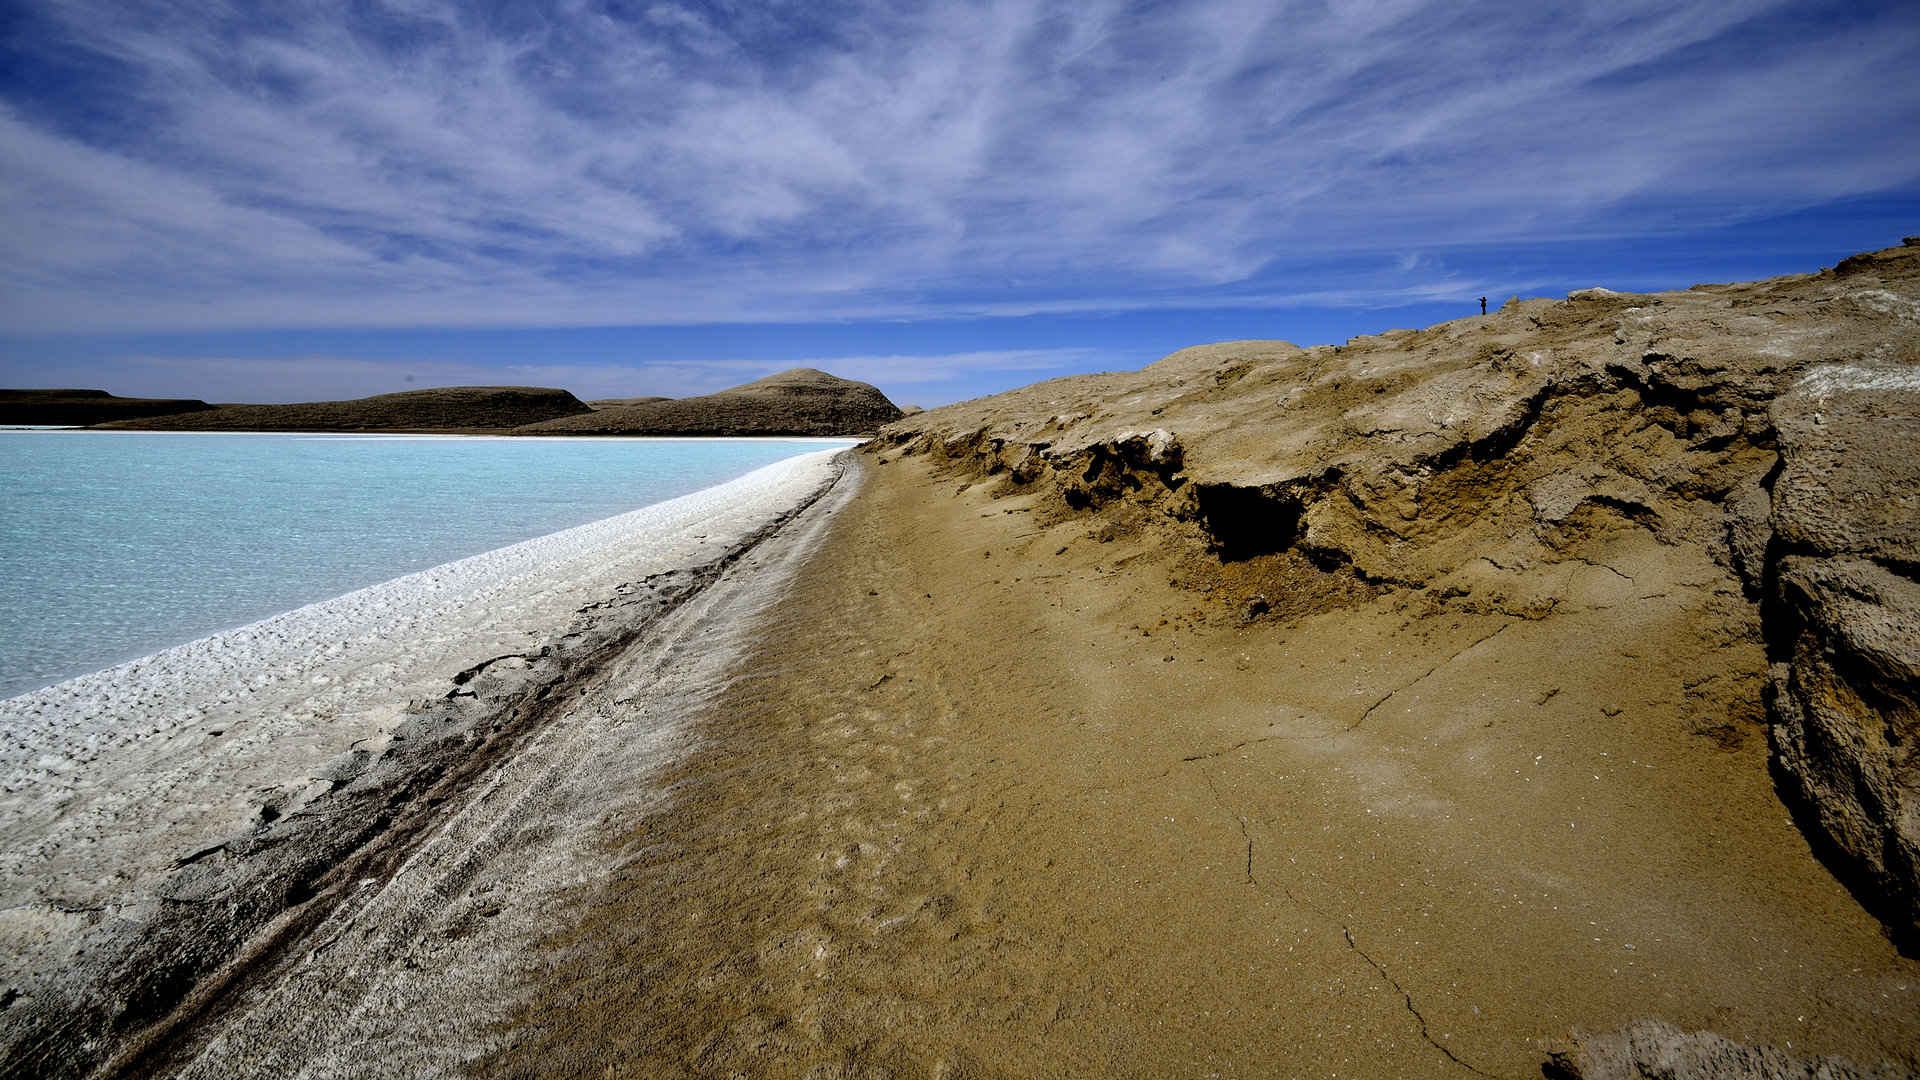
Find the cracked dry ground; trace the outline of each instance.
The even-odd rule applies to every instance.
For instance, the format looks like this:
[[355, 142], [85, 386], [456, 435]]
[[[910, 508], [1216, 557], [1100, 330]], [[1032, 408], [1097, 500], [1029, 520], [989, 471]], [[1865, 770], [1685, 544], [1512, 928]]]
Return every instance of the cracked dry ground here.
[[1370, 590], [1279, 557], [1236, 573], [1264, 573], [1273, 613], [1253, 621], [1206, 595], [1205, 556], [1166, 537], [1086, 517], [1046, 518], [1032, 495], [993, 499], [907, 459], [863, 466], [867, 486], [769, 621], [756, 655], [703, 720], [706, 747], [671, 774], [672, 806], [619, 835], [620, 873], [578, 890], [577, 917], [547, 942], [548, 972], [485, 1073], [533, 1076], [1537, 1076], [1547, 1046], [1576, 1027], [1610, 1031], [1644, 1015], [1809, 1052], [1906, 1061], [1920, 1043], [1920, 965], [1902, 958], [1810, 854], [1769, 785], [1757, 702], [1764, 661], [1732, 579], [1703, 557], [1626, 527], [1589, 562], [1562, 563], [1561, 601], [1549, 611], [1475, 610], [1462, 599]]

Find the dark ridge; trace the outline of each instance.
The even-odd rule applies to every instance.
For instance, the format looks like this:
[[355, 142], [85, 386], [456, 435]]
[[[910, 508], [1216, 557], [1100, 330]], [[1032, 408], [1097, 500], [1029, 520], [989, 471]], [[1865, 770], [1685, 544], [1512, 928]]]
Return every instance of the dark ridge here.
[[555, 388], [480, 386], [422, 389], [342, 401], [254, 405], [226, 405], [200, 412], [124, 421], [100, 426], [122, 429], [216, 431], [415, 432], [497, 432], [560, 417], [589, 413], [589, 408], [565, 390]]
[[104, 390], [90, 389], [0, 389], [0, 424], [25, 425], [79, 426], [212, 409], [207, 402], [195, 399], [154, 399], [117, 397]]
[[681, 399], [611, 399], [592, 411], [525, 426], [515, 433], [537, 435], [640, 435], [741, 436], [769, 435], [836, 436], [870, 434], [903, 413], [874, 386], [801, 367], [713, 394]]

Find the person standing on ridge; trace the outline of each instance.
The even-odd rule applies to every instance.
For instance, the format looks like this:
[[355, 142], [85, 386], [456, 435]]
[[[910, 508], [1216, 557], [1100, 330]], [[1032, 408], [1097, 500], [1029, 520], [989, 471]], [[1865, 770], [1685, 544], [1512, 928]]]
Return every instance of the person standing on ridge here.
[[1487, 314], [1487, 298], [1483, 296], [1479, 300], [1482, 315]]

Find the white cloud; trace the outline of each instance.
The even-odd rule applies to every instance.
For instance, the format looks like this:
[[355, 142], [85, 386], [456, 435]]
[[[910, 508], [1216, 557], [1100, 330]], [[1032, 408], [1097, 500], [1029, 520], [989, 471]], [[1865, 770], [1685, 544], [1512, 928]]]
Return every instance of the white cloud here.
[[992, 350], [926, 355], [859, 355], [824, 357], [805, 360], [798, 365], [823, 369], [839, 376], [886, 386], [918, 386], [923, 384], [946, 383], [988, 372], [1031, 373], [1089, 369], [1103, 356], [1099, 350], [1083, 348], [1059, 348], [1055, 349]]
[[1329, 289], [1309, 260], [1602, 233], [1617, 235], [1773, 213], [1920, 181], [1920, 80], [1875, 77], [1920, 64], [1920, 24], [1892, 13], [1850, 31], [1786, 24], [1727, 56], [1701, 47], [1791, 9], [1777, 0], [1524, 7], [1415, 0], [1366, 5], [1220, 0], [1171, 5], [1002, 0], [977, 5], [707, 8], [664, 1], [625, 9], [573, 0], [536, 14], [416, 0], [389, 0], [378, 14], [340, 0], [253, 14], [252, 6], [168, 0], [44, 0], [28, 4], [20, 39], [45, 59], [85, 57], [90, 80], [68, 94], [0, 100], [0, 328], [23, 331], [131, 327], [574, 324], [794, 320], [1258, 303], [1393, 303], [1404, 281]]

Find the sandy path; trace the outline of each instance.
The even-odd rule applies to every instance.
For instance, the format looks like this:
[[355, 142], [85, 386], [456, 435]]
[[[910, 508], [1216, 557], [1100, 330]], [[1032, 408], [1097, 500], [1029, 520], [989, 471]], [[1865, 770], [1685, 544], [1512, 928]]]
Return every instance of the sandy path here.
[[1022, 496], [992, 501], [907, 459], [880, 467], [768, 624], [745, 669], [704, 715], [702, 748], [662, 774], [673, 799], [609, 824], [604, 881], [586, 881], [556, 910], [535, 986], [505, 1047], [479, 1070], [501, 1076], [1536, 1076], [1547, 1045], [1576, 1027], [1609, 1031], [1643, 1015], [1806, 1051], [1914, 1061], [1920, 1042], [1920, 965], [1903, 958], [1813, 858], [1768, 785], [1763, 739], [1746, 714], [1763, 659], [1747, 640], [1708, 632], [1707, 606], [1734, 602], [1724, 571], [1684, 551], [1625, 534], [1602, 565], [1566, 563], [1561, 602], [1549, 610], [1477, 614], [1435, 598], [1386, 595], [1315, 614], [1250, 622], [1168, 582], [1183, 566], [1152, 539], [1103, 532], [1094, 518], [1039, 524]]

